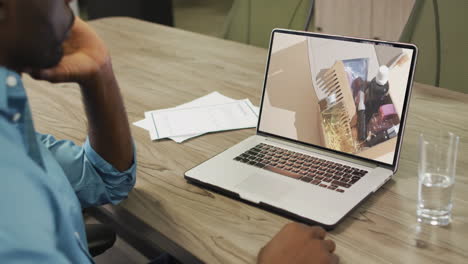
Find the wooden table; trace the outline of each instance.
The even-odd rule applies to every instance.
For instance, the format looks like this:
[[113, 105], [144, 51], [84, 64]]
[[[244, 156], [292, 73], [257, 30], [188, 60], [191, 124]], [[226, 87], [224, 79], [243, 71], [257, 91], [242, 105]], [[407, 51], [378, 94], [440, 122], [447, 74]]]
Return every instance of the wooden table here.
[[[468, 95], [419, 84], [415, 84], [399, 171], [392, 180], [351, 214], [329, 236], [337, 242], [337, 252], [343, 263], [468, 263], [468, 147]], [[131, 126], [138, 151], [138, 181], [128, 199], [118, 206], [104, 208], [104, 214], [149, 243], [155, 244], [187, 263], [201, 261], [209, 263], [254, 263], [258, 252], [288, 220], [276, 215], [188, 184], [183, 177], [185, 171], [255, 133], [253, 129], [205, 135], [181, 144], [167, 140], [151, 142], [147, 131]], [[112, 18], [92, 22], [93, 26], [108, 44], [113, 56], [115, 71], [120, 83], [131, 123], [141, 119], [145, 111], [176, 106], [215, 91], [236, 99], [249, 98], [258, 105], [261, 90], [267, 50], [126, 18]], [[461, 142], [457, 181], [454, 191], [453, 223], [447, 227], [434, 227], [417, 224], [415, 212], [417, 195], [417, 137], [420, 132], [437, 129], [443, 126], [461, 136]], [[86, 123], [78, 89], [72, 84], [51, 85], [26, 79], [37, 130], [80, 142], [84, 141], [86, 134]]]

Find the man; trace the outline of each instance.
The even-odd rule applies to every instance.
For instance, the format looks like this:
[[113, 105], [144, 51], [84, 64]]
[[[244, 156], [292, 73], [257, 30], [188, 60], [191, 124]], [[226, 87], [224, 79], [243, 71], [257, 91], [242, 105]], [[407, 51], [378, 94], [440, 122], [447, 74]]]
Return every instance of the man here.
[[[117, 82], [113, 73], [110, 56], [102, 41], [88, 25], [74, 16], [68, 6], [70, 0], [0, 0], [0, 104], [0, 263], [92, 263], [93, 259], [89, 255], [81, 212], [82, 208], [109, 203], [115, 204], [126, 198], [128, 193], [134, 187], [136, 165], [134, 148], [125, 111]], [[88, 137], [83, 146], [78, 146], [70, 141], [58, 140], [51, 136], [37, 133], [34, 128], [26, 95], [20, 77], [20, 73], [28, 73], [38, 79], [53, 82], [74, 82], [79, 83], [88, 122]], [[259, 254], [259, 263], [336, 263], [335, 246], [331, 240], [324, 240], [325, 231], [321, 228], [289, 223]]]
[[[92, 259], [88, 250], [81, 208], [108, 203], [117, 203], [125, 198], [134, 185], [136, 168], [132, 141], [126, 115], [107, 51], [97, 36], [84, 22], [74, 18], [66, 0], [0, 0], [0, 31], [2, 35], [0, 43], [0, 129], [0, 263], [91, 263]], [[54, 82], [79, 82], [88, 120], [89, 134], [82, 148], [69, 141], [59, 141], [49, 135], [37, 134], [34, 128], [26, 95], [20, 77], [21, 72], [28, 72], [37, 78]]]

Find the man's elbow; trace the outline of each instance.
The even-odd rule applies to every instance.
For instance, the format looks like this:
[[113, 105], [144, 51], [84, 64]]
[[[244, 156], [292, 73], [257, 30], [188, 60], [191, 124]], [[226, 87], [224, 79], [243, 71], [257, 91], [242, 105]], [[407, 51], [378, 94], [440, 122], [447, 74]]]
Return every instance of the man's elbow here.
[[134, 187], [136, 183], [136, 177], [135, 173], [132, 173], [126, 180], [122, 182], [117, 185], [114, 184], [110, 185], [106, 184], [106, 187], [109, 198], [109, 202], [114, 205], [118, 204], [127, 198], [129, 194], [132, 190]]

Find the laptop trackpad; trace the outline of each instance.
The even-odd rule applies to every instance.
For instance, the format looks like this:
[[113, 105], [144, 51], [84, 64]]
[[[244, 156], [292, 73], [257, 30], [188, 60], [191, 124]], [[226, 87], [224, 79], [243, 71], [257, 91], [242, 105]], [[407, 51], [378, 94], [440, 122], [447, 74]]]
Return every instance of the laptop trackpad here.
[[288, 193], [292, 190], [292, 186], [288, 186], [287, 182], [284, 182], [270, 175], [259, 173], [254, 173], [249, 176], [235, 187], [242, 199], [243, 198], [257, 203], [261, 201], [264, 202], [277, 201]]

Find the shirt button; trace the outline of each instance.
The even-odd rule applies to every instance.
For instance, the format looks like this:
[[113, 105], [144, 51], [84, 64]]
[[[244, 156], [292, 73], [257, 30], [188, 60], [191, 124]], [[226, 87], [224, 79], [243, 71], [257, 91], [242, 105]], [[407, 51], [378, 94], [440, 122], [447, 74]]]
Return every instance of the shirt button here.
[[16, 123], [17, 122], [21, 119], [21, 114], [19, 113], [15, 113], [12, 118], [12, 121]]
[[7, 86], [12, 87], [13, 87], [17, 86], [18, 82], [17, 78], [11, 75], [7, 77], [6, 82]]

